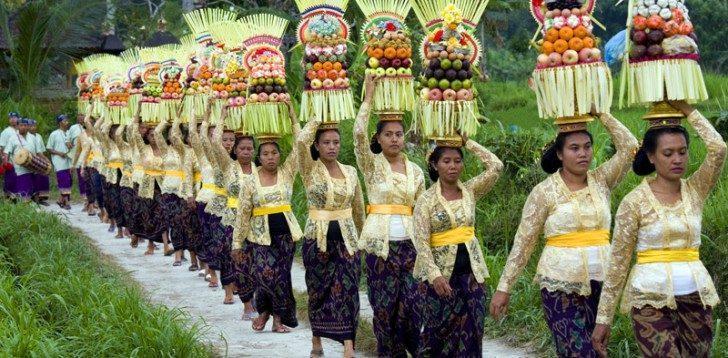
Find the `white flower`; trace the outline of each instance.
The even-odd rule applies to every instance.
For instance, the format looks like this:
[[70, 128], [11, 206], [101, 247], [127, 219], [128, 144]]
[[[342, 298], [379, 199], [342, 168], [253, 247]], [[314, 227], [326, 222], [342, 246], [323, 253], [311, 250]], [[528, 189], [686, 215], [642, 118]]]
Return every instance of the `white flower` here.
[[668, 20], [672, 18], [672, 13], [670, 9], [668, 8], [664, 8], [660, 10], [659, 14], [664, 20]]
[[656, 0], [644, 0], [644, 5], [647, 7], [649, 7], [655, 4], [656, 2]]
[[649, 15], [649, 11], [647, 7], [641, 6], [638, 10], [638, 14], [644, 17], [648, 17]]
[[657, 0], [656, 4], [663, 8], [664, 8], [668, 6], [668, 0]]
[[649, 8], [649, 14], [652, 15], [658, 15], [661, 10], [661, 9], [658, 5], [654, 4], [656, 5], [651, 5]]
[[581, 22], [585, 27], [591, 26], [592, 21], [590, 16], [587, 15], [583, 15], [581, 18]]
[[562, 16], [561, 16], [554, 18], [553, 28], [560, 29], [565, 25], [566, 21], [564, 17]]
[[678, 5], [678, 1], [676, 0], [669, 0], [668, 3], [669, 8], [672, 9], [676, 8]]
[[574, 28], [576, 28], [580, 23], [580, 22], [579, 18], [575, 15], [570, 15], [568, 19], [566, 21], [568, 26]]

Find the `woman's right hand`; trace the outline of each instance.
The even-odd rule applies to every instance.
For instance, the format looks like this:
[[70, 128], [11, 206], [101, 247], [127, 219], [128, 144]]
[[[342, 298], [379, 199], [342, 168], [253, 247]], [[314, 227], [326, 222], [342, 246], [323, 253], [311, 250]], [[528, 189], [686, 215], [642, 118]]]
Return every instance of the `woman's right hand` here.
[[376, 88], [376, 76], [377, 75], [369, 74], [365, 76], [364, 89], [365, 87], [365, 101], [370, 102], [373, 98], [374, 93]]
[[602, 324], [596, 324], [591, 339], [594, 347], [601, 357], [607, 357], [607, 348], [611, 329], [610, 325]]
[[433, 280], [432, 285], [436, 292], [440, 297], [450, 297], [452, 294], [452, 289], [447, 280], [444, 276], [439, 276]]
[[668, 103], [676, 109], [680, 110], [686, 117], [690, 115], [695, 109], [692, 105], [689, 104], [685, 101], [672, 101]]
[[510, 294], [506, 292], [500, 291], [496, 291], [491, 301], [489, 309], [490, 314], [494, 319], [498, 320], [505, 316], [509, 304]]

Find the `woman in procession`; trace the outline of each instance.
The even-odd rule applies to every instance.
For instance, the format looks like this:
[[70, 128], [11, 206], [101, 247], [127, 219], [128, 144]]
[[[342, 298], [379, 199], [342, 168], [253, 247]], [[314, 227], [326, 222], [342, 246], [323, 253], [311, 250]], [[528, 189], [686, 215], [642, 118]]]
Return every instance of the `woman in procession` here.
[[[614, 312], [623, 289], [622, 310], [630, 314], [638, 347], [644, 357], [709, 357], [713, 339], [713, 321], [712, 310], [720, 301], [710, 274], [700, 260], [702, 210], [710, 192], [718, 182], [726, 157], [726, 143], [705, 117], [691, 106], [682, 101], [672, 103], [687, 119], [705, 144], [707, 151], [705, 159], [698, 169], [687, 179], [682, 178], [689, 164], [689, 134], [678, 118], [654, 121], [644, 135], [643, 143], [631, 165], [637, 175], [644, 176], [656, 173], [655, 177], [646, 178], [622, 200], [617, 212], [611, 254], [596, 317], [596, 324], [592, 337], [596, 349], [605, 357]], [[632, 257], [636, 251], [636, 264], [632, 267]]]
[[77, 147], [74, 162], [78, 170], [80, 181], [82, 180], [85, 187], [86, 196], [86, 211], [89, 216], [93, 216], [97, 215], [98, 206], [96, 202], [96, 198], [95, 189], [93, 185], [92, 179], [95, 169], [92, 164], [94, 159], [94, 153], [92, 149], [93, 143], [91, 138], [92, 126], [88, 114], [82, 119], [83, 129], [77, 137]]
[[[296, 305], [292, 287], [291, 272], [295, 250], [295, 244], [303, 235], [297, 220], [292, 211], [291, 202], [294, 181], [298, 171], [299, 151], [297, 146], [293, 147], [291, 152], [282, 165], [280, 148], [274, 137], [270, 139], [260, 138], [256, 159], [256, 166], [252, 175], [244, 179], [237, 202], [238, 206], [234, 228], [232, 249], [235, 260], [239, 262], [246, 259], [244, 251], [249, 250], [251, 254], [251, 268], [256, 290], [256, 308], [259, 315], [251, 324], [254, 331], [263, 331], [268, 320], [273, 317], [272, 331], [278, 333], [287, 333], [298, 325], [296, 314]], [[286, 102], [292, 127], [292, 135], [295, 139], [300, 131], [296, 114], [290, 102]]]
[[367, 217], [360, 236], [360, 248], [366, 252], [366, 267], [369, 299], [373, 309], [373, 327], [377, 342], [377, 352], [380, 357], [416, 355], [419, 344], [420, 329], [422, 322], [421, 312], [424, 299], [419, 281], [414, 278], [412, 273], [417, 253], [413, 241], [415, 232], [413, 226], [412, 213], [415, 202], [426, 189], [422, 169], [409, 160], [404, 152], [404, 125], [402, 121], [403, 113], [381, 114], [373, 137], [368, 138], [368, 127], [372, 100], [376, 86], [374, 76], [367, 76], [364, 84], [366, 95], [359, 110], [354, 127], [354, 148], [359, 170], [363, 173], [368, 195]]
[[308, 218], [305, 226], [302, 253], [306, 273], [305, 277], [309, 299], [309, 319], [313, 335], [311, 356], [316, 357], [324, 356], [320, 337], [330, 338], [344, 344], [346, 357], [354, 356], [354, 343], [358, 321], [359, 303], [358, 287], [360, 275], [360, 257], [358, 251], [358, 237], [365, 219], [363, 195], [355, 167], [342, 164], [337, 160], [340, 150], [340, 134], [335, 124], [321, 123], [321, 119], [314, 117], [309, 120], [296, 139], [299, 167], [308, 200]]
[[597, 306], [606, 271], [606, 264], [610, 250], [609, 241], [611, 221], [610, 195], [629, 170], [632, 156], [638, 145], [637, 141], [628, 129], [608, 113], [597, 114], [592, 111], [592, 116], [598, 117], [609, 133], [617, 152], [607, 161], [595, 169], [589, 170], [593, 159], [593, 137], [586, 129], [586, 123], [560, 126], [560, 131], [555, 140], [544, 152], [541, 159], [541, 166], [550, 176], [535, 187], [529, 195], [523, 208], [522, 217], [512, 247], [490, 307], [491, 314], [497, 319], [505, 315], [509, 302], [510, 292], [537, 245], [542, 233], [546, 238], [546, 245], [541, 255], [534, 280], [540, 285], [543, 309], [559, 356], [566, 357], [574, 356], [593, 357], [597, 354], [591, 343], [590, 336], [594, 327]]
[[120, 126], [112, 124], [109, 120], [105, 120], [101, 128], [99, 135], [103, 154], [107, 161], [105, 172], [103, 189], [105, 194], [104, 197], [105, 202], [104, 205], [108, 214], [110, 223], [109, 232], [117, 231], [116, 238], [123, 238], [123, 231], [125, 226], [124, 219], [119, 182], [122, 174], [123, 163], [119, 149], [116, 143], [115, 137], [122, 134], [119, 131]]

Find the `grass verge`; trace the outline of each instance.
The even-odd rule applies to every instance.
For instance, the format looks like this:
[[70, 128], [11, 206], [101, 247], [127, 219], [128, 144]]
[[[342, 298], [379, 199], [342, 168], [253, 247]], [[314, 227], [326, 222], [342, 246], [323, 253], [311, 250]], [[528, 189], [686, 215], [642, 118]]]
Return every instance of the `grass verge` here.
[[55, 216], [37, 211], [29, 205], [13, 205], [3, 201], [0, 206], [0, 277], [0, 356], [156, 356], [201, 357], [214, 355], [211, 348], [201, 343], [199, 339], [205, 328], [191, 322], [181, 310], [149, 304], [140, 288], [129, 281], [124, 272], [106, 262], [87, 239], [63, 223]]

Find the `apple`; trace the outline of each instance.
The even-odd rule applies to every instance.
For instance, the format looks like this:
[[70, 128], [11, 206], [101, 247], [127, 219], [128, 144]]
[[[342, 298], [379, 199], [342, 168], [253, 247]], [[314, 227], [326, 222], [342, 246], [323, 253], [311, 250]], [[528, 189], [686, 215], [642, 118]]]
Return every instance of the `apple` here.
[[391, 62], [389, 59], [385, 58], [381, 58], [379, 61], [380, 68], [381, 67], [386, 68], [390, 67]]
[[323, 83], [323, 88], [329, 89], [333, 87], [334, 85], [334, 81], [330, 79], [326, 78], [328, 79], [323, 80], [322, 85]]
[[472, 90], [466, 89], [461, 89], [461, 90], [457, 92], [457, 99], [459, 100], [463, 100], [468, 101], [473, 99], [473, 95]]
[[376, 75], [377, 77], [381, 77], [385, 75], [386, 71], [383, 67], [380, 67], [376, 69]]
[[264, 93], [262, 93], [257, 96], [260, 98], [258, 98], [260, 102], [267, 102], [268, 100], [268, 94]]
[[397, 71], [397, 75], [402, 76], [409, 74], [407, 72], [409, 69], [402, 67], [400, 67]]
[[373, 57], [372, 57], [368, 59], [368, 64], [370, 68], [375, 69], [379, 67], [379, 61], [377, 58]]
[[429, 95], [430, 89], [428, 88], [422, 88], [419, 93], [420, 97], [420, 99], [425, 100], [429, 99]]
[[336, 78], [338, 79], [334, 80], [334, 86], [338, 88], [344, 87], [344, 78]]
[[412, 64], [412, 63], [411, 59], [407, 58], [403, 60], [402, 61], [402, 66], [408, 68], [410, 68]]
[[250, 103], [254, 103], [258, 102], [258, 95], [256, 94], [251, 94], [248, 98], [248, 102]]
[[310, 84], [312, 89], [318, 89], [322, 87], [322, 83], [320, 79], [313, 79]]
[[400, 68], [402, 65], [402, 61], [399, 59], [393, 59], [391, 62], [391, 66], [395, 68]]
[[241, 106], [245, 104], [245, 98], [241, 97], [237, 97], [236, 99], [235, 97], [235, 104], [238, 104], [236, 105]]
[[549, 65], [552, 66], [556, 66], [561, 64], [562, 62], [562, 55], [556, 52], [552, 52], [554, 53], [549, 54]]
[[590, 54], [590, 60], [593, 61], [597, 61], [601, 60], [601, 52], [599, 49], [595, 48], [592, 48]]
[[395, 76], [396, 76], [397, 72], [397, 70], [393, 67], [389, 67], [391, 68], [387, 68], [386, 73], [386, 75], [390, 77]]
[[537, 63], [542, 66], [548, 66], [549, 62], [549, 56], [545, 54], [539, 54], [537, 58]]
[[433, 89], [429, 91], [429, 99], [432, 100], [438, 101], [442, 100], [443, 96], [443, 92], [439, 89]]
[[365, 72], [365, 75], [374, 75], [376, 71], [374, 70], [376, 69], [370, 68], [366, 68], [364, 72]]
[[278, 101], [279, 97], [279, 95], [277, 93], [273, 93], [269, 95], [269, 100], [272, 102], [274, 102]]
[[455, 90], [451, 89], [446, 89], [448, 90], [443, 91], [442, 96], [444, 100], [448, 101], [452, 101], [456, 100], [457, 96], [457, 92]]
[[449, 88], [450, 86], [450, 82], [446, 79], [441, 79], [438, 84], [440, 89], [443, 90], [445, 90]]
[[629, 58], [638, 58], [642, 57], [646, 54], [647, 50], [646, 46], [642, 45], [635, 45], [631, 47], [629, 56], [631, 57]]
[[588, 62], [590, 58], [591, 53], [591, 49], [589, 48], [582, 48], [579, 52], [579, 61], [582, 62]]
[[565, 51], [562, 57], [563, 62], [568, 65], [575, 64], [578, 62], [579, 58], [578, 53], [574, 50], [569, 50]]
[[468, 79], [462, 81], [463, 88], [466, 89], [471, 89], [472, 87], [472, 80]]
[[647, 34], [645, 31], [641, 30], [634, 30], [631, 37], [632, 41], [636, 44], [642, 44], [646, 43], [647, 38]]

